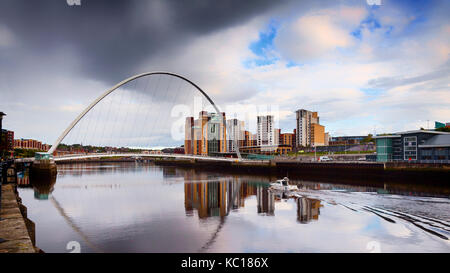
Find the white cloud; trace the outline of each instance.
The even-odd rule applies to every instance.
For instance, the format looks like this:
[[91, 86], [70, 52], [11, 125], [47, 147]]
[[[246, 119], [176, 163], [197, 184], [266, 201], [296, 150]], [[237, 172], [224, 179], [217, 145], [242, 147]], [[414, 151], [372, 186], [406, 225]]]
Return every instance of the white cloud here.
[[[243, 64], [246, 60], [258, 57], [248, 48], [251, 43], [258, 40], [260, 31], [264, 30], [272, 18], [271, 12], [247, 22], [201, 36], [185, 40], [172, 50], [163, 50], [153, 56], [136, 71], [168, 70], [184, 75], [196, 83], [209, 94], [222, 110], [229, 104], [277, 105], [280, 110], [280, 123], [286, 126], [295, 126], [294, 111], [300, 108], [318, 111], [326, 130], [343, 134], [359, 134], [372, 132], [375, 126], [379, 133], [415, 128], [427, 120], [444, 120], [449, 118], [449, 76], [395, 86], [386, 87], [382, 90], [369, 84], [369, 80], [384, 78], [407, 79], [429, 74], [447, 67], [450, 51], [450, 24], [438, 18], [430, 18], [419, 31], [406, 31], [416, 16], [387, 3], [372, 13], [380, 24], [380, 28], [370, 29], [360, 22], [369, 15], [365, 6], [338, 6], [333, 8], [322, 7], [317, 10], [285, 10], [276, 12], [276, 18], [291, 18], [286, 21], [280, 20], [281, 26], [274, 41], [275, 55], [281, 58], [273, 64], [248, 68]], [[27, 90], [19, 101], [28, 103], [39, 96], [45, 97], [49, 111], [44, 111], [32, 116], [21, 114], [22, 108], [6, 105], [5, 112], [12, 112], [4, 122], [12, 129], [16, 129], [20, 136], [41, 138], [42, 125], [59, 115], [54, 127], [46, 133], [51, 141], [69, 123], [81, 105], [86, 105], [110, 86], [81, 78], [68, 76], [79, 67], [76, 56], [61, 49], [51, 60], [35, 60], [26, 82], [16, 81], [14, 89]], [[53, 77], [39, 73], [42, 65], [66, 72]], [[360, 27], [362, 37], [358, 40], [350, 33]], [[17, 102], [13, 92], [7, 92], [6, 97], [12, 102]], [[376, 89], [374, 95], [366, 94], [363, 89]], [[301, 66], [286, 66], [291, 61], [298, 62]], [[34, 86], [41, 86], [40, 90], [34, 93]], [[171, 109], [166, 109], [169, 116]], [[169, 12], [161, 6], [162, 11]], [[5, 78], [9, 75], [0, 75]]]
[[275, 40], [275, 44], [285, 58], [297, 62], [307, 62], [318, 59], [334, 51], [338, 48], [347, 48], [355, 44], [354, 38], [350, 34], [350, 30], [356, 28], [365, 15], [365, 9], [359, 8], [343, 7], [339, 9], [322, 10], [304, 15], [294, 21], [289, 23], [280, 28], [278, 35]]

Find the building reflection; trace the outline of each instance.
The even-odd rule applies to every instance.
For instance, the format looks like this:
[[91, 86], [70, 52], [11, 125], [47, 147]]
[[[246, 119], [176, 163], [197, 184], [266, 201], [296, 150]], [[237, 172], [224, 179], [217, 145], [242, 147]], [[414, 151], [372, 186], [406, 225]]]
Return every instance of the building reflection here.
[[32, 187], [34, 191], [34, 195], [35, 199], [42, 200], [48, 200], [49, 196], [54, 189], [54, 186], [56, 182], [56, 175], [46, 176], [36, 176], [34, 177], [30, 176], [29, 168], [17, 173], [17, 186], [23, 188], [27, 188]]
[[245, 206], [245, 201], [247, 197], [257, 195], [257, 185], [250, 183], [241, 181], [240, 177], [233, 177], [219, 178], [203, 173], [197, 173], [193, 170], [187, 170], [184, 174], [184, 179], [186, 182], [184, 186], [185, 198], [185, 208], [186, 214], [192, 216], [197, 210], [199, 218], [205, 218], [215, 216], [225, 217], [232, 210], [236, 210]]
[[42, 177], [32, 177], [30, 178], [30, 182], [34, 190], [34, 195], [35, 199], [42, 200], [48, 200], [50, 193], [53, 192], [55, 183], [56, 183], [56, 175], [52, 175], [44, 178]]
[[296, 199], [297, 205], [297, 221], [304, 224], [309, 222], [312, 220], [318, 220], [320, 212], [320, 207], [322, 207], [321, 202], [320, 200], [303, 197], [300, 197]]
[[213, 216], [220, 216], [222, 217], [228, 215], [229, 209], [229, 203], [227, 199], [227, 182], [202, 182], [200, 183], [187, 183], [184, 185], [185, 189], [185, 209], [187, 215], [193, 215], [193, 211], [197, 210], [200, 218], [205, 218]]
[[259, 214], [263, 214], [265, 215], [272, 216], [274, 215], [275, 207], [275, 197], [274, 193], [270, 191], [267, 187], [261, 187], [261, 186], [257, 188], [257, 209]]
[[230, 211], [245, 207], [245, 203], [246, 199], [252, 196], [256, 196], [258, 215], [267, 216], [275, 216], [275, 204], [290, 199], [297, 203], [297, 221], [301, 223], [307, 223], [313, 220], [318, 220], [321, 204], [321, 200], [302, 197], [288, 197], [281, 193], [276, 193], [270, 190], [265, 183], [258, 183], [250, 181], [242, 181], [241, 177], [223, 178], [209, 177], [204, 173], [197, 174], [195, 171], [186, 171], [184, 188], [185, 198], [185, 211], [187, 216], [193, 216], [196, 210], [199, 218], [218, 217], [224, 217], [228, 215]]
[[29, 169], [24, 169], [26, 170], [17, 173], [17, 183], [19, 187], [31, 187], [31, 185], [29, 175]]

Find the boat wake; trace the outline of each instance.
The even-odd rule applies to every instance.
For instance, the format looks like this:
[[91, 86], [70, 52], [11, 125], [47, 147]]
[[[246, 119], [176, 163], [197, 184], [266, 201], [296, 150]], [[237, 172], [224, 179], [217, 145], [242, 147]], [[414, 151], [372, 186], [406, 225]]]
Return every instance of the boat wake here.
[[[428, 234], [432, 235], [446, 241], [450, 241], [450, 221], [444, 220], [442, 218], [438, 219], [429, 215], [433, 209], [435, 204], [443, 204], [448, 205], [450, 210], [450, 203], [447, 199], [389, 195], [380, 195], [369, 192], [347, 192], [327, 190], [317, 191], [300, 190], [290, 194], [291, 197], [302, 197], [318, 199], [328, 204], [341, 206], [353, 212], [360, 213], [370, 213], [390, 223], [397, 224], [402, 222], [411, 224]], [[403, 211], [407, 207], [411, 210], [416, 210], [413, 214]]]

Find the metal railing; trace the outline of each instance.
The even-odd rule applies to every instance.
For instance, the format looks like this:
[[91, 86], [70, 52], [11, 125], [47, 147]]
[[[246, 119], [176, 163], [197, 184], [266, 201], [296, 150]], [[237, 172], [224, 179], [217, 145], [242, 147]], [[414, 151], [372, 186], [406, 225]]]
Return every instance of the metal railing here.
[[421, 163], [425, 163], [440, 164], [450, 164], [450, 160], [419, 160], [416, 162]]

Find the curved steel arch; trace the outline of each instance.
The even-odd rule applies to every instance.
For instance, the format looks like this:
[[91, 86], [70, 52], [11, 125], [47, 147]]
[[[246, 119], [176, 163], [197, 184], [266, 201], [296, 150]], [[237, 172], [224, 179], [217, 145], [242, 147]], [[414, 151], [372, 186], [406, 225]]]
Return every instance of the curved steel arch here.
[[[96, 105], [104, 98], [118, 88], [129, 82], [142, 77], [152, 75], [167, 75], [179, 78], [187, 82], [193, 86], [212, 104], [218, 115], [220, 115], [220, 111], [219, 109], [212, 100], [200, 87], [190, 80], [180, 75], [171, 72], [159, 71], [154, 72], [147, 72], [135, 75], [124, 80], [120, 82], [114, 86], [110, 89], [106, 91], [95, 100], [87, 107], [84, 110], [66, 129], [58, 138], [55, 142], [51, 147], [47, 153], [52, 154], [67, 135], [82, 118]], [[235, 140], [235, 145], [238, 158], [241, 159], [241, 155], [239, 150], [238, 141]], [[224, 127], [226, 128], [225, 120], [223, 118]]]

